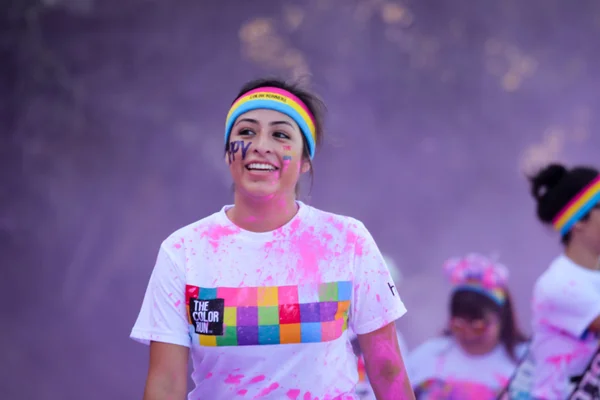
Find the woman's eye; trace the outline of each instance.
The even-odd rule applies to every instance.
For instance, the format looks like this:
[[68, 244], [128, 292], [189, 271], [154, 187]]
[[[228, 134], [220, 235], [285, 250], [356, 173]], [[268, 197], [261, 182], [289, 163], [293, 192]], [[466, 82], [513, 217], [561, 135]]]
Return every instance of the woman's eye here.
[[241, 136], [245, 136], [252, 135], [255, 133], [252, 130], [248, 129], [241, 129], [238, 134]]
[[273, 135], [278, 138], [282, 138], [289, 139], [289, 135], [286, 134], [282, 132], [275, 132]]

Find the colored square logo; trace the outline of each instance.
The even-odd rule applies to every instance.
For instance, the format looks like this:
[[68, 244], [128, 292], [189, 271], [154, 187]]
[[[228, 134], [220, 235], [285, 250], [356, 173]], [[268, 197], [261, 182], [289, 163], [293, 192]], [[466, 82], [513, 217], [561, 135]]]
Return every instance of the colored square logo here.
[[211, 347], [215, 347], [217, 345], [216, 340], [217, 336], [213, 336], [205, 335], [200, 334], [199, 336], [198, 334], [199, 340], [199, 342], [201, 346]]
[[315, 284], [304, 284], [298, 286], [298, 293], [299, 303], [312, 303], [319, 302], [319, 286]]
[[[278, 287], [259, 287], [257, 293], [257, 306], [275, 306], [279, 305], [278, 300]], [[298, 301], [294, 302], [295, 303]]]
[[352, 282], [350, 281], [339, 281], [341, 282], [337, 282], [338, 292], [338, 301], [350, 301], [352, 296]]
[[337, 282], [330, 282], [328, 283], [323, 283], [319, 285], [319, 301], [338, 301], [338, 287]]
[[251, 326], [258, 326], [258, 307], [237, 307], [237, 327], [244, 326], [244, 327]]
[[242, 346], [245, 345], [259, 345], [258, 336], [258, 326], [239, 326], [235, 329], [237, 329], [237, 337], [238, 345]]
[[280, 344], [286, 344], [301, 343], [301, 327], [299, 323], [293, 324], [280, 325]]
[[301, 323], [301, 339], [302, 343], [310, 343], [321, 342], [321, 323]]
[[337, 311], [334, 319], [338, 319], [347, 318], [349, 308], [350, 304], [350, 301], [341, 301], [337, 303]]
[[279, 306], [273, 306], [271, 307], [258, 307], [258, 325], [279, 325]]
[[320, 322], [333, 321], [335, 318], [338, 308], [338, 302], [320, 302], [319, 305]]
[[344, 320], [338, 320], [327, 322], [323, 322], [321, 325], [321, 335], [322, 341], [331, 341], [337, 339], [342, 335], [343, 330]]
[[235, 326], [227, 326], [224, 330], [224, 336], [216, 336], [216, 346], [237, 346], [237, 330]]
[[279, 324], [285, 324], [300, 323], [301, 320], [300, 315], [300, 309], [299, 304], [287, 304], [279, 306]]
[[257, 294], [258, 288], [254, 287], [245, 287], [243, 288], [238, 288], [237, 293], [236, 306], [257, 306]]
[[212, 300], [217, 298], [217, 289], [215, 288], [199, 288], [199, 292], [198, 299], [207, 300]]
[[258, 307], [258, 325], [279, 325], [279, 306], [272, 306], [270, 307]]
[[300, 319], [302, 323], [309, 322], [320, 322], [320, 308], [319, 303], [311, 303], [307, 304], [300, 304]]
[[223, 320], [225, 328], [230, 326], [234, 328], [237, 324], [237, 308], [235, 307], [224, 307], [224, 315]]
[[260, 345], [279, 344], [280, 342], [280, 333], [278, 325], [272, 325], [268, 326], [258, 326], [258, 340]]
[[198, 298], [199, 291], [199, 287], [196, 286], [186, 285], [186, 289], [185, 293], [186, 297], [185, 298], [186, 304], [189, 304], [189, 300], [192, 298]]
[[278, 295], [279, 305], [288, 304], [298, 304], [299, 300], [298, 295], [298, 286], [282, 286], [278, 288]]
[[217, 288], [217, 298], [219, 298], [224, 299], [225, 305], [225, 306], [229, 307], [233, 307], [238, 306], [237, 301], [238, 298], [237, 293], [238, 289], [236, 288], [232, 288], [221, 287]]

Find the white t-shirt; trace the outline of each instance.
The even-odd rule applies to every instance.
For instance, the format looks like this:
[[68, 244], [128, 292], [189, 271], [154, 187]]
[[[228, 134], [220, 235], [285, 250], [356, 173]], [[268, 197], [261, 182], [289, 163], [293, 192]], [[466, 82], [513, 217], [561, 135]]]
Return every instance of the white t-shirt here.
[[549, 267], [538, 279], [534, 288], [533, 299], [533, 336], [531, 348], [531, 354], [536, 366], [533, 376], [533, 387], [532, 394], [535, 398], [552, 400], [566, 398], [574, 388], [569, 379], [582, 374], [597, 349], [599, 342], [597, 337], [586, 332], [591, 322], [600, 315], [600, 271], [594, 271], [578, 266], [563, 254], [554, 260]]
[[228, 205], [219, 212], [177, 231], [162, 243], [140, 313], [131, 334], [132, 338], [141, 342], [158, 341], [190, 347], [194, 370], [191, 376], [196, 386], [187, 399], [229, 400], [237, 396], [266, 399], [355, 399], [354, 389], [358, 379], [357, 362], [348, 337], [348, 326], [357, 334], [366, 334], [393, 322], [404, 314], [406, 310], [392, 282], [389, 271], [372, 237], [362, 223], [352, 218], [324, 212], [299, 202], [299, 212], [289, 223], [272, 232], [260, 233], [246, 231], [233, 224], [225, 214]]
[[[495, 400], [500, 392], [507, 384], [518, 364], [509, 356], [503, 345], [499, 345], [492, 351], [484, 355], [476, 356], [466, 353], [452, 337], [439, 337], [427, 341], [410, 353], [407, 362], [407, 370], [418, 400]], [[526, 345], [519, 345], [515, 350], [517, 358], [523, 357], [526, 352]]]

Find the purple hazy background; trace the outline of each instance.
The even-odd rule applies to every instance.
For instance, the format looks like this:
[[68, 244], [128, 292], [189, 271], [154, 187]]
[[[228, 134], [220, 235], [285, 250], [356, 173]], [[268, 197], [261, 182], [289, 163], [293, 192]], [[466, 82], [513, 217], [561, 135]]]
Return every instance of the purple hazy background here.
[[551, 160], [598, 164], [600, 136], [595, 129], [600, 95], [600, 3], [589, 0], [406, 1], [350, 0], [267, 1], [61, 0], [3, 0], [0, 12], [0, 253], [2, 258], [0, 399], [140, 399], [147, 368], [147, 348], [128, 339], [161, 241], [176, 228], [204, 217], [232, 201], [231, 182], [223, 160], [222, 138], [225, 113], [242, 83], [265, 74], [304, 79], [325, 98], [329, 108], [327, 143], [316, 159], [314, 186], [302, 198], [316, 207], [361, 219], [403, 275], [399, 288], [410, 312], [398, 324], [411, 348], [439, 332], [445, 325], [448, 288], [440, 273], [443, 260], [472, 251], [498, 256], [511, 270], [511, 285], [524, 328], [528, 330], [531, 284], [560, 249], [555, 235], [538, 224], [523, 173]]

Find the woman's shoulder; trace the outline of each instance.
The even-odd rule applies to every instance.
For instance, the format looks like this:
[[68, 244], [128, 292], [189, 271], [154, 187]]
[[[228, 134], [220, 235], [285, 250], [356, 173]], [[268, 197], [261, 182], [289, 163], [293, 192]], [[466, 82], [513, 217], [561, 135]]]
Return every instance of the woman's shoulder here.
[[319, 222], [326, 226], [337, 228], [337, 229], [347, 231], [352, 231], [358, 234], [364, 232], [368, 232], [363, 222], [353, 217], [327, 211], [302, 203], [303, 206], [306, 207], [310, 216], [311, 222]]
[[179, 228], [173, 232], [164, 239], [163, 244], [177, 247], [179, 243], [183, 244], [186, 243], [193, 238], [200, 238], [209, 234], [211, 230], [223, 230], [232, 229], [233, 225], [228, 222], [224, 209], [221, 210], [201, 219]]

